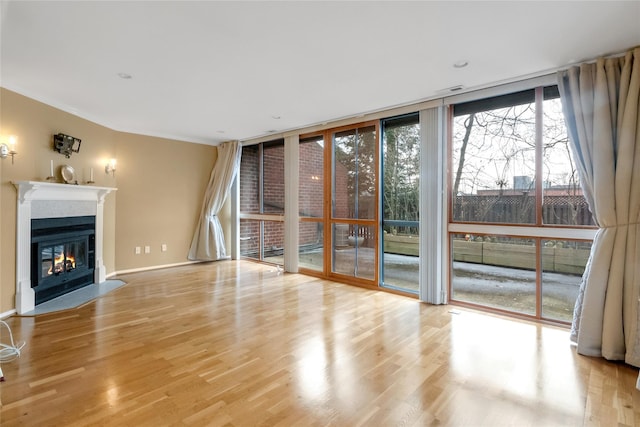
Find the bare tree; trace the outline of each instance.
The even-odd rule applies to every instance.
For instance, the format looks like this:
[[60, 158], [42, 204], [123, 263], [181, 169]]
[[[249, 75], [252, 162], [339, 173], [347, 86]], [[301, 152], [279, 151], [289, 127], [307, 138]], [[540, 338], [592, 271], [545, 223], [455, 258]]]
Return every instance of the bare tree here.
[[[544, 189], [553, 189], [555, 206], [545, 211], [544, 222], [558, 224], [578, 224], [584, 221], [584, 199], [577, 180], [577, 175], [568, 145], [568, 139], [559, 99], [550, 99], [543, 102], [543, 182], [536, 183], [535, 145], [536, 141], [535, 103], [516, 105], [462, 115], [454, 118], [453, 153], [453, 164], [457, 166], [453, 173], [454, 217], [458, 220], [531, 223], [535, 221], [535, 186], [540, 185]], [[566, 197], [559, 199], [560, 190], [566, 191]]]
[[465, 121], [464, 120], [465, 133], [462, 139], [462, 144], [460, 150], [458, 166], [456, 172], [453, 188], [453, 193], [454, 197], [458, 195], [460, 181], [462, 174], [463, 167], [465, 162], [465, 158], [466, 152], [474, 122], [475, 117], [475, 113], [471, 113]]

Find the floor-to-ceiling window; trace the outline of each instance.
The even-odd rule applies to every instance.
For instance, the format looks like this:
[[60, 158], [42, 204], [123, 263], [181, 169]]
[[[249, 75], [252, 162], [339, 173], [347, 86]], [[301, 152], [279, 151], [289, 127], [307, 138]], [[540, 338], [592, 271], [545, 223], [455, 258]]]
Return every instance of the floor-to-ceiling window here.
[[[443, 105], [415, 113], [300, 135], [296, 154], [298, 162], [297, 185], [297, 267], [304, 272], [351, 283], [417, 293], [419, 285], [422, 298], [434, 283], [447, 283], [450, 301], [543, 319], [569, 322], [595, 228], [579, 184], [563, 120], [557, 89], [552, 84], [495, 96], [502, 89], [492, 88], [490, 97], [483, 98], [475, 93], [445, 98]], [[244, 147], [240, 177], [240, 244], [243, 257], [282, 264], [284, 242], [284, 142], [280, 140]], [[425, 162], [420, 150], [428, 149], [439, 159], [446, 155], [442, 152], [443, 131], [448, 138], [449, 160], [445, 171], [439, 171], [440, 159], [432, 165], [437, 174], [425, 174]], [[433, 187], [431, 202], [444, 205], [441, 177], [448, 176], [449, 207], [424, 205], [426, 183]], [[425, 232], [445, 242], [425, 250]], [[420, 270], [420, 253], [427, 260], [439, 258], [432, 268]], [[447, 295], [438, 292], [433, 301], [444, 301]], [[424, 112], [430, 126], [419, 126]], [[442, 226], [429, 230], [428, 225], [439, 221]], [[428, 271], [442, 272], [429, 277], [423, 276]], [[446, 120], [448, 128], [437, 131]], [[448, 110], [449, 120], [442, 118]], [[446, 247], [444, 256], [438, 251]]]
[[[383, 287], [417, 294], [419, 281], [419, 235], [420, 136], [419, 113], [411, 114], [299, 136], [298, 147], [298, 254], [297, 265], [301, 272], [343, 280], [350, 283]], [[284, 171], [285, 153], [283, 140], [244, 146], [240, 172], [240, 253], [242, 257], [280, 264], [284, 264]], [[381, 164], [384, 169], [384, 184], [378, 177]], [[384, 128], [384, 143], [380, 141], [380, 128]]]
[[419, 275], [419, 249], [420, 149], [420, 131], [419, 114], [416, 113], [382, 120], [382, 164], [381, 249], [381, 286], [414, 293], [418, 293]]
[[243, 257], [283, 265], [284, 238], [284, 201], [285, 197], [284, 180], [284, 144], [283, 140], [243, 146], [240, 173], [240, 255]]
[[369, 284], [377, 286], [378, 270], [377, 238], [378, 224], [378, 179], [379, 123], [377, 121], [330, 131], [331, 151], [330, 198], [329, 220], [330, 242], [327, 246], [331, 248], [330, 265], [330, 275], [338, 277], [348, 277], [355, 283]]
[[569, 145], [556, 86], [547, 86], [453, 105], [451, 109], [450, 214], [451, 275], [450, 298], [456, 301], [539, 318], [569, 322], [571, 318], [580, 280], [589, 253], [591, 241], [580, 237], [588, 236], [593, 222], [578, 182], [575, 166]]
[[336, 279], [351, 283], [377, 287], [378, 269], [378, 225], [379, 123], [378, 121], [332, 129], [300, 136], [298, 154], [298, 266], [302, 272]]
[[318, 273], [324, 273], [325, 247], [324, 241], [325, 201], [325, 151], [324, 134], [300, 137], [299, 146], [299, 170], [298, 199], [299, 205], [298, 260], [299, 268], [303, 271]]

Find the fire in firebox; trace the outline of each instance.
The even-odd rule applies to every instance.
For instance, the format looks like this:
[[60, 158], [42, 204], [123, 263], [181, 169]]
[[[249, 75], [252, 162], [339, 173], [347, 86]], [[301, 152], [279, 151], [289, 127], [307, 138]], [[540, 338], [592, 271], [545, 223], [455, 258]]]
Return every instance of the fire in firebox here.
[[47, 275], [56, 275], [74, 270], [76, 266], [75, 261], [75, 257], [68, 255], [64, 253], [60, 253], [54, 260], [53, 266], [49, 268]]

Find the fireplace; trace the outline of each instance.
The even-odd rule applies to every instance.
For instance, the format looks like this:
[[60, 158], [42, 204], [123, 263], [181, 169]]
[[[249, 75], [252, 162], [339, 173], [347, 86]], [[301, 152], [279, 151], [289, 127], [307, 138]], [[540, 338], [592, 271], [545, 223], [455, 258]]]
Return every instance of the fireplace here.
[[[104, 233], [104, 204], [106, 196], [117, 188], [62, 184], [33, 181], [18, 181], [13, 183], [17, 190], [16, 247], [16, 311], [19, 315], [33, 311], [36, 304], [55, 297], [55, 295], [93, 283], [99, 286], [106, 280], [106, 270], [103, 257]], [[51, 267], [52, 274], [48, 274]]]
[[31, 285], [35, 293], [35, 301], [36, 305], [85, 286], [92, 284], [94, 280], [95, 254], [95, 216], [83, 216], [79, 217], [31, 219]]

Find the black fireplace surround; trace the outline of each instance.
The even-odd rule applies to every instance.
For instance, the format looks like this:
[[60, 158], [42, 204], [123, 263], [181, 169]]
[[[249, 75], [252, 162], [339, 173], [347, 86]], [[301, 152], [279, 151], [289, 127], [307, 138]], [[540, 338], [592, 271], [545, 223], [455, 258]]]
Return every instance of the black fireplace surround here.
[[92, 284], [94, 280], [95, 256], [95, 216], [82, 216], [78, 217], [31, 219], [31, 285], [35, 293], [35, 301], [36, 305], [85, 286]]

